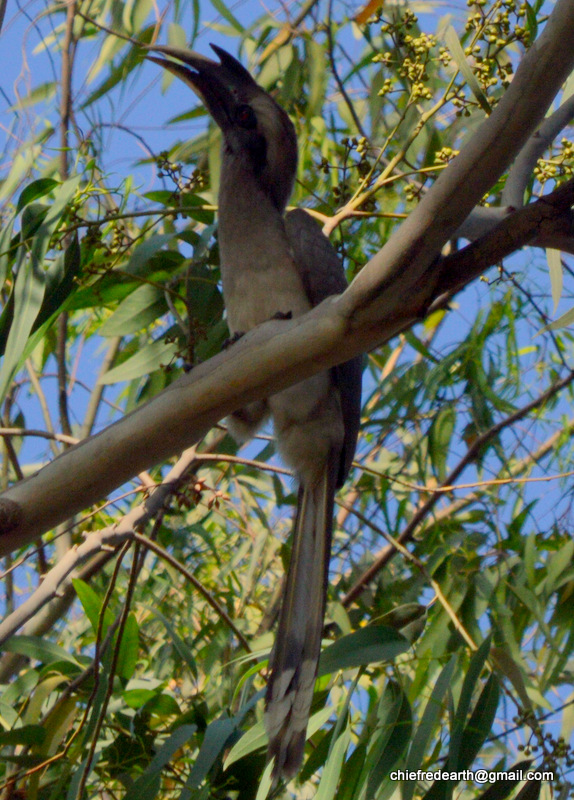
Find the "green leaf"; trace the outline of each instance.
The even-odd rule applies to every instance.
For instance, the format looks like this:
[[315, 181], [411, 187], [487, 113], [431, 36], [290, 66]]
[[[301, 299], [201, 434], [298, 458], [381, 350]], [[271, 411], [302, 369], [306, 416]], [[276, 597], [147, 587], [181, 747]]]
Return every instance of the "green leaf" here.
[[128, 689], [123, 692], [123, 696], [124, 700], [129, 707], [133, 709], [138, 709], [144, 706], [147, 702], [151, 701], [155, 698], [156, 693], [153, 689], [139, 688], [135, 688], [133, 689]]
[[521, 776], [523, 772], [529, 769], [532, 764], [532, 759], [517, 762], [507, 770], [509, 777], [504, 779], [500, 779], [490, 786], [485, 792], [478, 796], [477, 800], [504, 800], [523, 779]]
[[152, 800], [158, 795], [155, 782], [162, 770], [169, 762], [175, 753], [186, 744], [195, 733], [197, 729], [197, 725], [183, 725], [170, 735], [157, 752], [147, 768], [143, 773], [133, 784], [124, 796], [124, 800]]
[[174, 628], [165, 616], [155, 608], [147, 607], [149, 611], [155, 615], [164, 625], [178, 655], [183, 662], [187, 664], [194, 678], [198, 678], [198, 671], [196, 663], [191, 650], [176, 632]]
[[522, 703], [526, 709], [532, 710], [532, 704], [526, 687], [524, 669], [515, 661], [507, 650], [500, 648], [493, 648], [491, 656], [498, 669], [507, 677], [518, 695]]
[[525, 0], [524, 5], [526, 11], [527, 29], [530, 35], [530, 40], [533, 41], [537, 38], [538, 30], [538, 21], [536, 13], [529, 2]]
[[134, 355], [110, 370], [98, 380], [99, 384], [112, 384], [132, 380], [148, 374], [163, 366], [167, 366], [177, 356], [178, 348], [177, 343], [167, 343], [161, 339], [144, 346]]
[[161, 718], [176, 716], [181, 716], [181, 710], [176, 700], [170, 694], [163, 693], [156, 694], [147, 701], [142, 708], [144, 713], [154, 715]]
[[384, 780], [388, 778], [389, 772], [401, 757], [409, 744], [412, 728], [412, 714], [409, 702], [402, 688], [395, 681], [389, 681], [381, 698], [380, 717], [380, 734], [374, 741], [367, 758], [366, 767], [368, 766], [367, 787], [367, 797], [374, 797], [378, 789]]
[[477, 100], [487, 115], [490, 115], [492, 109], [480, 85], [467, 61], [464, 51], [461, 45], [457, 34], [453, 26], [449, 25], [446, 30], [444, 36], [444, 41], [459, 69]]
[[318, 675], [323, 676], [344, 669], [365, 666], [371, 663], [391, 660], [409, 649], [410, 645], [409, 641], [394, 629], [379, 625], [371, 625], [341, 638], [325, 649], [320, 658]]
[[574, 558], [574, 540], [571, 539], [563, 544], [560, 549], [548, 558], [546, 570], [547, 574], [544, 583], [544, 591], [546, 596], [549, 597], [555, 589], [560, 577], [568, 567], [570, 567]]
[[306, 114], [308, 118], [316, 116], [320, 116], [324, 103], [329, 74], [326, 61], [327, 56], [324, 46], [319, 42], [314, 39], [310, 38], [305, 41], [306, 57], [306, 62], [309, 73], [309, 91], [307, 101]]
[[55, 81], [50, 81], [40, 84], [35, 87], [24, 97], [19, 99], [17, 103], [9, 109], [12, 110], [28, 108], [40, 102], [48, 100], [54, 97], [57, 85]]
[[[94, 633], [98, 631], [100, 616], [102, 609], [103, 601], [90, 585], [80, 579], [72, 579], [72, 584], [84, 611], [90, 622]], [[106, 607], [102, 627], [102, 637], [105, 637], [108, 629], [114, 620], [114, 616], [109, 607]]]
[[211, 2], [216, 11], [239, 33], [242, 35], [245, 29], [225, 4], [222, 0], [211, 0]]
[[[32, 333], [27, 342], [20, 360], [27, 358], [44, 338], [75, 287], [75, 278], [79, 274], [81, 265], [80, 252], [77, 236], [74, 234], [67, 249], [56, 261], [46, 274], [46, 287], [41, 308], [32, 327]], [[4, 351], [8, 329], [12, 323], [14, 309], [11, 296], [5, 308], [0, 321], [0, 354]]]
[[104, 322], [99, 331], [100, 335], [106, 337], [125, 336], [135, 333], [155, 321], [167, 311], [167, 305], [164, 294], [158, 287], [148, 284], [143, 284], [122, 301], [114, 313]]
[[345, 767], [342, 773], [339, 789], [337, 796], [337, 800], [354, 800], [361, 796], [360, 789], [363, 784], [362, 779], [363, 770], [367, 751], [367, 745], [365, 741], [361, 741], [355, 748], [345, 763]]
[[[294, 51], [292, 45], [288, 44], [287, 46], [280, 47], [276, 50], [266, 59], [258, 76], [257, 81], [261, 86], [268, 87], [274, 85], [279, 81], [283, 81], [283, 89], [286, 74], [294, 57]], [[314, 68], [316, 64], [310, 64], [310, 69]], [[307, 99], [307, 110], [310, 101]], [[320, 44], [318, 48], [322, 49]]]
[[46, 734], [46, 729], [40, 725], [24, 725], [24, 726], [7, 731], [0, 732], [0, 746], [21, 744], [30, 746], [41, 745], [45, 738]]
[[[88, 756], [86, 755], [73, 774], [69, 784], [66, 800], [77, 800], [78, 794], [79, 786], [84, 774], [84, 772], [87, 766]], [[88, 772], [89, 775], [95, 767], [101, 755], [101, 752], [96, 752], [91, 760], [90, 766]]]
[[69, 653], [63, 648], [49, 641], [34, 636], [24, 635], [18, 635], [12, 637], [2, 645], [1, 651], [8, 652], [17, 653], [39, 661], [42, 663], [49, 664], [58, 661], [68, 661], [78, 666], [78, 662], [74, 656]]
[[270, 761], [266, 766], [262, 775], [255, 800], [266, 800], [273, 786], [272, 772], [273, 766], [273, 761]]
[[44, 299], [45, 281], [45, 272], [35, 270], [32, 260], [21, 250], [19, 254], [19, 258], [13, 295], [14, 301], [10, 327], [6, 343], [2, 367], [0, 371], [0, 400], [4, 397], [12, 380], [20, 365], [21, 357]]
[[[433, 363], [437, 362], [436, 358], [426, 344], [425, 344], [414, 334], [412, 330], [408, 330], [403, 334], [407, 343], [423, 357]], [[425, 332], [428, 325], [428, 330], [432, 330], [433, 326], [430, 320], [436, 314], [445, 313], [443, 312], [435, 312], [435, 313], [426, 318], [424, 322]]]
[[515, 800], [538, 800], [541, 792], [542, 784], [541, 780], [537, 779], [531, 779], [524, 785], [518, 793]]
[[529, 535], [525, 537], [524, 551], [524, 555], [523, 559], [525, 575], [530, 589], [535, 590], [537, 585], [536, 574], [536, 562], [537, 558], [536, 535], [533, 530]]
[[561, 107], [574, 93], [574, 71], [571, 73], [564, 86], [564, 88], [560, 102]]
[[[227, 769], [235, 762], [256, 751], [262, 749], [267, 746], [268, 738], [263, 721], [256, 723], [244, 733], [238, 741], [234, 744], [225, 760], [224, 768]], [[330, 708], [329, 713], [325, 720], [333, 713]]]
[[315, 800], [332, 800], [335, 794], [343, 766], [344, 759], [351, 739], [351, 727], [349, 721], [345, 729], [337, 739], [332, 748], [322, 773], [318, 790], [315, 796]]
[[536, 332], [535, 337], [549, 330], [556, 330], [567, 327], [573, 323], [574, 323], [574, 307], [573, 307], [552, 322], [542, 327], [540, 330]]
[[[90, 94], [80, 108], [84, 110], [109, 92], [122, 81], [125, 81], [129, 74], [143, 61], [145, 56], [142, 50], [137, 47], [129, 46], [125, 55], [115, 67], [112, 63], [111, 58], [119, 48], [125, 47], [125, 43], [114, 36], [110, 36], [101, 49], [99, 61], [91, 71], [92, 78], [105, 63], [111, 66], [109, 75], [94, 92]], [[138, 39], [144, 44], [150, 43], [154, 28], [147, 28], [139, 33]]]
[[37, 755], [13, 755], [3, 754], [2, 759], [10, 763], [18, 765], [23, 769], [27, 769], [35, 767], [45, 761], [45, 757]]
[[464, 730], [460, 744], [459, 767], [462, 771], [470, 767], [490, 733], [493, 725], [500, 697], [500, 688], [498, 680], [495, 675], [491, 674], [488, 679], [482, 691], [469, 721]]
[[563, 273], [561, 251], [550, 248], [546, 248], [546, 255], [549, 271], [553, 304], [553, 313], [555, 313], [562, 293], [563, 285]]
[[146, 269], [151, 259], [166, 245], [174, 241], [176, 234], [158, 234], [151, 237], [134, 249], [126, 266], [122, 268], [122, 272], [139, 277], [143, 277], [147, 274]]
[[122, 635], [116, 670], [116, 672], [123, 680], [128, 681], [133, 677], [138, 659], [139, 647], [139, 627], [135, 615], [131, 611], [126, 620]]
[[47, 278], [46, 285], [46, 297], [35, 325], [40, 325], [61, 307], [75, 286], [75, 278], [79, 275], [81, 266], [81, 252], [77, 235], [74, 231], [65, 250], [46, 271]]
[[21, 212], [24, 207], [41, 197], [42, 197], [49, 193], [59, 185], [59, 182], [50, 178], [41, 178], [34, 181], [25, 187], [21, 193], [17, 203], [16, 212], [17, 214]]
[[[0, 288], [4, 287], [5, 282], [7, 277], [9, 268], [14, 256], [14, 251], [12, 248], [12, 243], [14, 218], [5, 224], [0, 235]], [[4, 308], [1, 316], [4, 316]]]
[[[456, 657], [454, 653], [441, 672], [436, 682], [430, 697], [427, 701], [423, 715], [411, 743], [405, 769], [409, 771], [415, 771], [419, 769], [423, 762], [429, 741], [443, 711], [442, 705], [446, 694], [450, 687], [456, 663]], [[416, 786], [416, 781], [404, 781], [401, 800], [411, 800]]]
[[11, 684], [4, 690], [1, 697], [4, 703], [10, 705], [14, 705], [20, 697], [26, 697], [30, 695], [37, 684], [39, 680], [39, 672], [35, 669], [28, 669], [20, 675], [12, 680]]
[[[180, 204], [185, 208], [185, 212], [182, 212], [183, 215], [209, 226], [213, 226], [204, 232], [211, 238], [214, 229], [214, 221], [215, 215], [213, 210], [204, 208], [204, 206], [209, 205], [208, 201], [199, 195], [193, 194], [185, 194], [181, 197]], [[179, 238], [185, 241], [190, 233], [196, 233], [184, 230], [177, 234]]]
[[[0, 398], [4, 397], [9, 385], [20, 365], [27, 342], [42, 307], [47, 279], [44, 262], [50, 239], [56, 228], [66, 207], [79, 186], [81, 176], [74, 176], [59, 186], [51, 206], [46, 211], [42, 210], [41, 223], [33, 237], [29, 254], [23, 249], [19, 251], [17, 272], [14, 290], [13, 317], [6, 344], [3, 363], [0, 372]], [[33, 207], [27, 206], [24, 213], [28, 212]]]
[[[143, 197], [148, 200], [159, 203], [163, 205], [170, 206], [174, 205], [174, 192], [167, 190], [153, 190], [144, 194]], [[170, 234], [169, 239], [174, 238]]]
[[188, 271], [188, 278], [189, 292], [187, 297], [190, 316], [204, 324], [208, 329], [221, 319], [224, 307], [222, 295], [212, 272], [203, 264], [193, 264]]
[[187, 38], [184, 29], [179, 25], [175, 23], [170, 23], [168, 27], [168, 45], [175, 48], [186, 49], [187, 47]]
[[448, 759], [446, 768], [451, 771], [460, 770], [460, 752], [466, 720], [470, 706], [474, 690], [490, 651], [491, 637], [487, 637], [471, 658], [468, 670], [463, 683], [452, 727]]
[[236, 731], [237, 723], [235, 719], [222, 717], [211, 723], [206, 730], [203, 742], [196, 760], [188, 777], [186, 784], [186, 788], [190, 789], [197, 788], [205, 778], [217, 759], [223, 752], [230, 738]]
[[35, 169], [42, 154], [43, 149], [40, 143], [46, 134], [42, 132], [36, 135], [34, 142], [28, 143], [26, 147], [17, 152], [13, 160], [8, 176], [0, 185], [0, 197], [4, 199], [9, 198], [17, 189], [28, 175], [30, 170]]
[[444, 404], [440, 409], [434, 419], [429, 431], [428, 438], [428, 445], [430, 458], [439, 480], [442, 481], [446, 478], [447, 461], [450, 445], [455, 428], [456, 418], [456, 413], [453, 405], [448, 404]]
[[381, 624], [399, 631], [410, 627], [413, 623], [427, 618], [427, 607], [419, 603], [411, 602], [396, 607], [382, 616], [377, 621]]
[[141, 30], [148, 16], [153, 5], [153, 0], [134, 0], [133, 5], [133, 11], [131, 21], [131, 30], [139, 36]]

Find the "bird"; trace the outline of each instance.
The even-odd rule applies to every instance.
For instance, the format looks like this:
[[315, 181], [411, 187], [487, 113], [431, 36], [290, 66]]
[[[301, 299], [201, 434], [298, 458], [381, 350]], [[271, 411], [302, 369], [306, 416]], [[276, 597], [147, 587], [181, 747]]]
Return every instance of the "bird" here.
[[[219, 61], [189, 50], [161, 45], [147, 45], [147, 57], [184, 81], [198, 96], [223, 134], [218, 207], [218, 236], [223, 297], [231, 340], [272, 318], [287, 318], [301, 316], [330, 296], [344, 292], [347, 284], [341, 259], [315, 220], [303, 208], [285, 212], [293, 189], [299, 159], [296, 130], [286, 111], [254, 79], [241, 62], [216, 44], [211, 46]], [[294, 777], [302, 764], [321, 647], [328, 583], [335, 494], [347, 477], [355, 454], [360, 423], [362, 359], [358, 357], [319, 373], [269, 397], [237, 410], [228, 419], [228, 428], [238, 443], [248, 440], [271, 417], [279, 454], [293, 471], [298, 484], [290, 562], [285, 583], [274, 644], [270, 655], [264, 719], [274, 782]]]

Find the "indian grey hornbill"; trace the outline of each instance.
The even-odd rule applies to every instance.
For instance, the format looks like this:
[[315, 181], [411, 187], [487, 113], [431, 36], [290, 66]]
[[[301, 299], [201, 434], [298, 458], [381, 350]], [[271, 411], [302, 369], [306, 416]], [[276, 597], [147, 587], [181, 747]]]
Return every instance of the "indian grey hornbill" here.
[[[218, 232], [223, 292], [230, 334], [240, 334], [277, 315], [296, 316], [304, 314], [329, 296], [343, 292], [347, 286], [341, 261], [315, 221], [302, 209], [284, 213], [292, 191], [298, 162], [296, 131], [286, 112], [254, 80], [242, 64], [221, 48], [212, 45], [220, 63], [193, 52], [160, 45], [147, 48], [170, 58], [147, 57], [183, 80], [200, 98], [223, 133]], [[361, 361], [360, 357], [306, 379], [292, 387], [235, 412], [228, 421], [231, 432], [240, 441], [247, 440], [268, 417], [272, 416], [279, 452], [296, 475], [299, 485], [291, 556], [275, 642], [270, 659], [271, 673], [267, 684], [265, 721], [269, 739], [269, 757], [275, 757], [274, 777], [292, 777], [301, 765], [320, 652], [325, 606], [333, 520], [334, 493], [347, 477], [355, 451], [359, 425], [361, 390]]]

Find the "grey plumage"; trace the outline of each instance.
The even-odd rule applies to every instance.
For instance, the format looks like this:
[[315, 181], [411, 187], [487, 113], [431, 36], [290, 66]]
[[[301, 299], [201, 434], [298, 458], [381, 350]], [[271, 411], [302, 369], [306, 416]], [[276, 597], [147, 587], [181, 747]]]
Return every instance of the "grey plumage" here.
[[[220, 63], [188, 51], [160, 46], [149, 48], [180, 62], [149, 57], [182, 79], [199, 95], [223, 133], [222, 163], [219, 196], [219, 239], [223, 290], [230, 333], [245, 332], [278, 313], [302, 315], [329, 296], [343, 291], [347, 286], [341, 261], [313, 218], [299, 209], [284, 215], [296, 173], [297, 145], [294, 127], [284, 110], [253, 79], [239, 62], [219, 47], [214, 47]], [[291, 558], [275, 642], [270, 660], [265, 717], [275, 778], [293, 776], [301, 765], [320, 651], [327, 586], [335, 491], [345, 480], [354, 455], [359, 425], [361, 382], [361, 359], [354, 360], [320, 373], [284, 391], [235, 412], [229, 420], [229, 428], [238, 440], [248, 439], [268, 416], [272, 417], [279, 451], [296, 475], [299, 485]]]

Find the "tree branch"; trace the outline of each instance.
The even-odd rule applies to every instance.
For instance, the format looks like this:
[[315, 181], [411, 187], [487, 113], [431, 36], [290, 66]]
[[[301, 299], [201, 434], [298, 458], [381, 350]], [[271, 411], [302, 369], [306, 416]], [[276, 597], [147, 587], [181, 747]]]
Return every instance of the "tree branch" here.
[[[119, 522], [101, 531], [90, 534], [86, 542], [78, 547], [74, 547], [47, 573], [38, 589], [17, 609], [6, 617], [0, 625], [0, 645], [13, 635], [24, 623], [37, 615], [43, 607], [56, 598], [61, 601], [63, 614], [75, 595], [70, 578], [81, 564], [93, 558], [106, 562], [115, 554], [106, 552], [119, 546], [128, 539], [133, 538], [165, 560], [181, 572], [205, 598], [216, 612], [234, 632], [245, 649], [250, 652], [249, 644], [223, 608], [197, 578], [161, 547], [150, 539], [135, 531], [163, 510], [169, 496], [173, 494], [190, 473], [204, 460], [209, 459], [210, 453], [197, 453], [196, 448], [189, 448], [170, 471], [163, 482], [153, 488], [148, 498]], [[0, 662], [0, 669], [5, 673], [8, 666]]]
[[546, 119], [540, 127], [530, 138], [516, 159], [510, 172], [501, 196], [501, 205], [517, 208], [524, 206], [524, 194], [538, 160], [551, 145], [563, 128], [571, 122], [574, 117], [574, 94]]
[[78, 566], [99, 553], [107, 549], [116, 547], [134, 536], [134, 531], [144, 525], [161, 510], [167, 498], [181, 482], [197, 462], [196, 457], [196, 447], [187, 450], [169, 472], [164, 481], [153, 489], [143, 502], [123, 517], [121, 521], [98, 532], [91, 533], [85, 542], [78, 546], [72, 547], [45, 576], [37, 590], [8, 617], [0, 625], [0, 645], [22, 625], [33, 616], [48, 602], [59, 595], [64, 582]]
[[[490, 207], [476, 206], [457, 231], [455, 237], [468, 239], [472, 241], [488, 233], [513, 211], [524, 206], [524, 193], [531, 178], [538, 159], [542, 156], [565, 126], [574, 119], [574, 94], [556, 110], [532, 135], [516, 158], [510, 170], [502, 193], [500, 206]], [[559, 240], [566, 246], [561, 246], [555, 243], [545, 243], [539, 246], [554, 247], [570, 252], [574, 252], [574, 242]]]
[[509, 215], [489, 233], [473, 242], [463, 249], [441, 259], [436, 268], [441, 274], [437, 281], [437, 289], [438, 293], [457, 291], [481, 274], [492, 265], [499, 263], [506, 257], [527, 245], [546, 246], [546, 242], [558, 239], [574, 246], [574, 217], [571, 209], [574, 204], [574, 177], [552, 193]]

